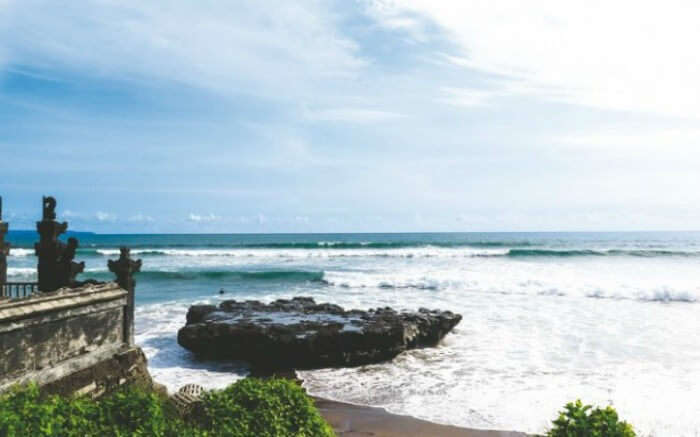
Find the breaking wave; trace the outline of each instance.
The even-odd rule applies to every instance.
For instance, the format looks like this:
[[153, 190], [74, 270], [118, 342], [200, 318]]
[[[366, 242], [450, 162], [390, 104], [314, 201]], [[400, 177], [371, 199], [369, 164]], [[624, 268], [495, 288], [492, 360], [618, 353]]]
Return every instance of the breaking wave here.
[[296, 270], [256, 271], [237, 271], [215, 270], [204, 270], [202, 271], [146, 271], [138, 274], [138, 279], [146, 279], [154, 281], [163, 280], [197, 280], [201, 279], [220, 280], [261, 281], [309, 282], [319, 282], [323, 280], [324, 272]]
[[[626, 257], [700, 257], [700, 249], [661, 247], [650, 245], [612, 248], [539, 246], [526, 241], [515, 242], [497, 241], [486, 241], [465, 243], [423, 242], [368, 242], [354, 243], [331, 241], [320, 241], [311, 243], [281, 243], [234, 245], [207, 245], [195, 247], [154, 246], [148, 247], [136, 247], [131, 249], [131, 255], [147, 258], [152, 257], [220, 257], [313, 258], [370, 257], [398, 257], [402, 258], [423, 257], [500, 257], [523, 258], [548, 257], [566, 258], [573, 257], [603, 257], [607, 256]], [[78, 249], [77, 259], [86, 258], [118, 257], [121, 251], [115, 247], [89, 247]], [[34, 249], [23, 247], [11, 249], [10, 256], [20, 258], [34, 256]]]
[[508, 281], [502, 282], [493, 278], [483, 279], [475, 279], [467, 273], [441, 272], [422, 274], [408, 274], [404, 273], [382, 274], [359, 272], [349, 272], [327, 271], [324, 275], [323, 282], [329, 286], [344, 289], [373, 289], [406, 290], [438, 291], [452, 295], [457, 295], [468, 299], [469, 294], [482, 295], [511, 295], [586, 298], [668, 303], [672, 302], [695, 303], [700, 295], [700, 287], [684, 284], [662, 286], [655, 284], [626, 284], [612, 283], [595, 285], [579, 283], [572, 283], [555, 279], [548, 281]]
[[[427, 246], [418, 247], [396, 248], [384, 250], [355, 248], [351, 249], [330, 249], [319, 247], [313, 250], [309, 249], [237, 249], [233, 248], [225, 249], [139, 249], [130, 251], [132, 255], [144, 257], [157, 256], [188, 257], [227, 257], [250, 258], [262, 257], [269, 258], [322, 258], [367, 257], [398, 257], [402, 258], [423, 257], [461, 257], [506, 255], [509, 249], [482, 249], [468, 248], [456, 249]], [[97, 249], [95, 253], [102, 256], [119, 256], [119, 249]]]
[[31, 256], [35, 254], [35, 250], [34, 249], [24, 248], [11, 248], [10, 252], [10, 256], [17, 257], [22, 257]]
[[8, 278], [12, 279], [13, 278], [19, 278], [17, 277], [24, 278], [31, 277], [36, 275], [36, 268], [18, 267], [8, 267], [7, 272]]
[[597, 256], [623, 256], [646, 257], [653, 257], [676, 256], [687, 257], [700, 256], [700, 251], [669, 250], [649, 249], [606, 249], [602, 250], [588, 249], [526, 249], [510, 249], [506, 255], [510, 257], [574, 257]]
[[[365, 246], [316, 246], [312, 249], [300, 247], [275, 248], [269, 247], [261, 248], [183, 249], [151, 248], [133, 249], [130, 254], [143, 257], [160, 256], [188, 257], [268, 257], [310, 258], [319, 257], [400, 257], [404, 258], [417, 257], [501, 257], [505, 256], [515, 258], [546, 257], [602, 257], [606, 256], [655, 257], [700, 257], [700, 250], [649, 249], [645, 248], [633, 249], [577, 249], [526, 248], [491, 247], [477, 248], [470, 246], [459, 246], [449, 247], [430, 244], [419, 246], [388, 246], [382, 249]], [[79, 256], [95, 256], [114, 257], [119, 256], [119, 249], [112, 248], [108, 249], [88, 249], [79, 251]], [[15, 249], [14, 256], [26, 256], [34, 253], [28, 249]]]

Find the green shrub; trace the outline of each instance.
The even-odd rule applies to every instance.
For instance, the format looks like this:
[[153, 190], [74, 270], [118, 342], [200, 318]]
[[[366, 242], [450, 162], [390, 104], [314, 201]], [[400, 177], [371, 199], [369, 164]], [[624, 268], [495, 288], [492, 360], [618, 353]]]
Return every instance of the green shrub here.
[[58, 396], [50, 396], [42, 397], [37, 386], [33, 385], [15, 387], [10, 392], [0, 396], [0, 435], [10, 437], [30, 437], [59, 436], [63, 437], [106, 436], [144, 436], [165, 437], [176, 436], [180, 425], [176, 417], [166, 418], [163, 409], [164, 401], [154, 394], [135, 388], [122, 389], [96, 402], [86, 398], [65, 398]]
[[623, 421], [619, 421], [618, 415], [614, 408], [609, 406], [604, 409], [598, 407], [594, 408], [590, 405], [584, 405], [578, 400], [574, 403], [568, 403], [565, 407], [565, 411], [560, 412], [558, 418], [553, 421], [553, 427], [547, 434], [548, 437], [635, 437], [636, 435], [631, 426], [627, 423]]
[[271, 380], [243, 379], [224, 390], [207, 393], [195, 415], [186, 421], [172, 413], [166, 406], [166, 400], [151, 392], [136, 388], [123, 388], [97, 401], [84, 398], [65, 398], [58, 396], [42, 396], [36, 385], [19, 386], [0, 396], [0, 437], [129, 437], [133, 436], [150, 437], [333, 437], [334, 432], [318, 413], [311, 399], [292, 381], [275, 379]]
[[57, 397], [41, 399], [39, 389], [34, 384], [24, 387], [15, 387], [0, 398], [0, 435], [9, 437], [20, 436], [45, 436], [64, 435], [70, 437], [84, 435], [91, 424], [85, 419], [94, 413], [95, 405], [81, 399], [70, 401]]
[[201, 427], [217, 435], [236, 437], [258, 436], [263, 437], [330, 437], [335, 435], [332, 429], [319, 414], [312, 401], [296, 383], [283, 379], [274, 379], [264, 380], [252, 378], [245, 378], [223, 390], [207, 393], [204, 397], [202, 410], [197, 419]]
[[173, 436], [177, 435], [178, 426], [183, 426], [177, 417], [166, 417], [164, 405], [166, 401], [152, 392], [132, 388], [128, 388], [114, 393], [97, 402], [97, 415], [91, 419], [98, 424], [100, 435], [129, 436]]

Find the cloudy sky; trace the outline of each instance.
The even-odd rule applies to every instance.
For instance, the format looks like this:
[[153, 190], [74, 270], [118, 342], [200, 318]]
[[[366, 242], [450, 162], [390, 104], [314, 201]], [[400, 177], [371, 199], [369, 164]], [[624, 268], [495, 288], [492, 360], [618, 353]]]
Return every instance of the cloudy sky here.
[[700, 2], [363, 0], [287, 1], [181, 1], [99, 0], [67, 1], [0, 0], [0, 193], [5, 199], [4, 217], [14, 229], [30, 228], [39, 217], [41, 194], [54, 194], [59, 200], [58, 214], [76, 229], [103, 232], [273, 232], [611, 230], [700, 229], [700, 221]]

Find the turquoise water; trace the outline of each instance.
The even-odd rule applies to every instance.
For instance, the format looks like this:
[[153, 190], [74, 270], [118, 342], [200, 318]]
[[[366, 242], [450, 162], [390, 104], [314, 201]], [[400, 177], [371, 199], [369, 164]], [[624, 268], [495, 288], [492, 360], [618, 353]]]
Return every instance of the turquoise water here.
[[[330, 369], [302, 373], [307, 388], [314, 393], [350, 402], [383, 406], [394, 411], [445, 423], [483, 428], [501, 428], [541, 432], [563, 403], [579, 397], [588, 402], [614, 403], [625, 417], [637, 425], [644, 436], [695, 436], [700, 434], [700, 421], [694, 401], [700, 396], [700, 323], [697, 302], [700, 297], [700, 233], [462, 233], [454, 234], [158, 235], [78, 235], [81, 245], [76, 259], [87, 262], [83, 278], [111, 279], [106, 267], [107, 259], [116, 259], [119, 245], [131, 246], [133, 256], [143, 259], [143, 272], [137, 275], [137, 340], [148, 354], [153, 375], [172, 390], [191, 381], [214, 387], [224, 386], [247, 372], [244, 364], [199, 362], [179, 347], [174, 339], [190, 303], [234, 298], [268, 300], [300, 294], [358, 309], [389, 305], [399, 308], [435, 307], [462, 313], [465, 321], [439, 347], [406, 353], [389, 363], [355, 369]], [[9, 234], [15, 248], [9, 260], [9, 280], [34, 279], [33, 233]]]
[[[79, 234], [81, 245], [76, 260], [86, 261], [87, 267], [81, 278], [111, 279], [106, 269], [106, 259], [118, 257], [118, 246], [125, 245], [130, 247], [134, 256], [144, 259], [144, 271], [138, 275], [139, 284], [138, 303], [148, 303], [181, 298], [205, 297], [223, 288], [233, 294], [259, 289], [264, 292], [284, 291], [301, 283], [306, 287], [318, 288], [330, 285], [323, 279], [326, 273], [351, 272], [366, 259], [383, 258], [424, 258], [454, 256], [507, 258], [548, 262], [548, 258], [627, 257], [659, 258], [669, 262], [685, 257], [700, 257], [700, 233], [482, 233], [330, 234], [161, 235], [113, 235]], [[35, 233], [23, 233], [9, 235], [15, 247], [9, 270], [10, 277], [18, 280], [34, 277], [35, 263], [32, 246], [36, 239]]]

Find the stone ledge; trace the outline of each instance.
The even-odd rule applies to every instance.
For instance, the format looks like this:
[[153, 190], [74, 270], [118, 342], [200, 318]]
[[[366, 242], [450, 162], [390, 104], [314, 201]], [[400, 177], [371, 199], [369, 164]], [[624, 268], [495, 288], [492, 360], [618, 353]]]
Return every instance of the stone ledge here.
[[48, 294], [21, 300], [0, 303], [0, 324], [38, 315], [49, 312], [63, 310], [126, 297], [129, 292], [119, 287], [114, 281], [109, 283], [96, 285], [88, 285], [74, 289], [62, 289]]
[[33, 382], [39, 385], [44, 393], [51, 394], [58, 394], [63, 396], [84, 395], [92, 397], [98, 397], [126, 384], [137, 384], [145, 387], [160, 389], [155, 386], [147, 369], [147, 360], [142, 350], [138, 347], [129, 348], [125, 345], [104, 347], [89, 354], [67, 360], [62, 363], [47, 369], [26, 374], [18, 378], [3, 382], [0, 386], [0, 392], [4, 391], [16, 384], [21, 384]]
[[60, 363], [44, 369], [26, 373], [18, 377], [3, 381], [0, 385], [0, 392], [5, 390], [15, 384], [22, 384], [30, 382], [35, 382], [41, 386], [74, 373], [90, 367], [115, 355], [126, 350], [123, 344], [117, 345], [108, 345], [93, 351], [91, 353], [82, 355], [68, 359]]
[[34, 326], [89, 314], [95, 314], [104, 312], [109, 310], [126, 306], [126, 297], [122, 296], [112, 300], [104, 300], [89, 302], [80, 306], [57, 309], [56, 311], [39, 313], [35, 318], [34, 314], [30, 314], [23, 318], [18, 318], [13, 321], [0, 326], [0, 334], [6, 333], [20, 329], [24, 329], [29, 327]]

